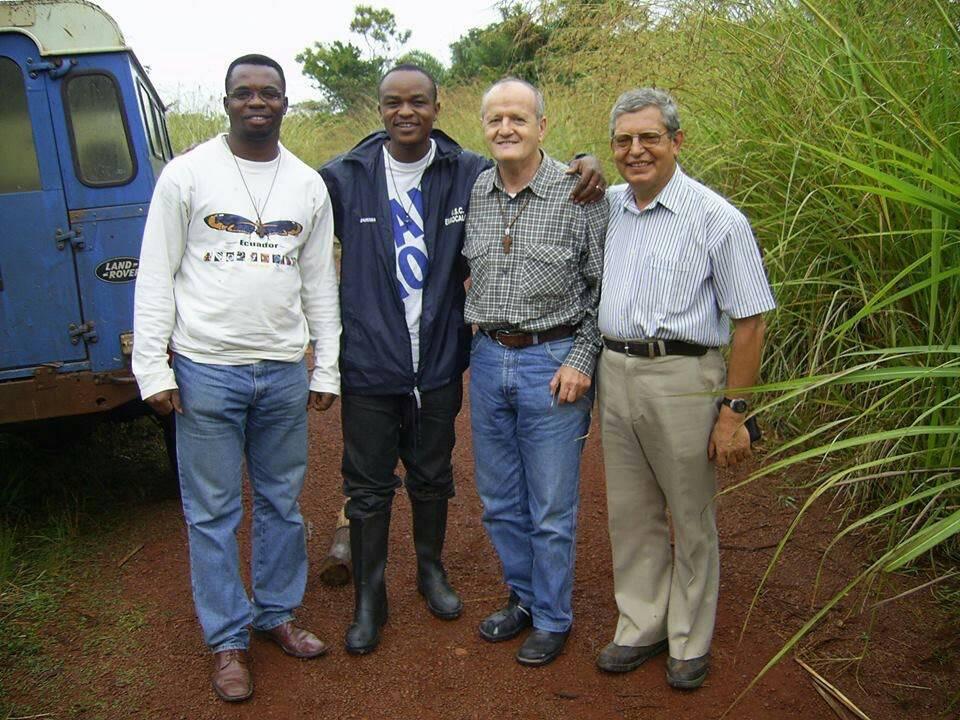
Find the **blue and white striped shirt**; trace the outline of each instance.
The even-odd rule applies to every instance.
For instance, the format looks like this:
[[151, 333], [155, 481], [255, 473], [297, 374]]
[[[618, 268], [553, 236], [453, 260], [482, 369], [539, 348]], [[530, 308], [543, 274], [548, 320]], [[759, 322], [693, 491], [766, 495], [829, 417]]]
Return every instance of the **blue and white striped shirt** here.
[[744, 318], [776, 308], [757, 243], [745, 216], [718, 194], [684, 174], [678, 166], [669, 182], [647, 207], [638, 211], [630, 185], [614, 185], [607, 192], [610, 213], [606, 236], [603, 279], [598, 318], [601, 335], [617, 339], [672, 339], [712, 347], [723, 345], [729, 340], [729, 318]]

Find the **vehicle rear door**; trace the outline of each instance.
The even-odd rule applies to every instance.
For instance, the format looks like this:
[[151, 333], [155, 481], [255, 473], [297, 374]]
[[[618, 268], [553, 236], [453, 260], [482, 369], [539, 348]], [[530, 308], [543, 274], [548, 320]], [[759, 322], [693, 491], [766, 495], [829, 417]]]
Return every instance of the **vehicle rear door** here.
[[83, 361], [87, 357], [85, 343], [81, 341], [82, 310], [77, 285], [74, 255], [47, 89], [47, 73], [30, 69], [42, 64], [38, 49], [28, 37], [13, 33], [0, 34], [0, 168], [0, 378], [18, 375], [17, 370], [46, 363]]

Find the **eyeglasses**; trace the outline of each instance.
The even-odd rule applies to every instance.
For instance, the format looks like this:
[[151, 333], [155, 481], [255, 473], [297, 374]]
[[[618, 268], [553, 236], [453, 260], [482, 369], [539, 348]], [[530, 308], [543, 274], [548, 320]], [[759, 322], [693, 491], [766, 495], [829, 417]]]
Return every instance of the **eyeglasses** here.
[[615, 150], [624, 151], [631, 149], [636, 138], [644, 148], [653, 148], [658, 146], [664, 136], [668, 136], [672, 137], [673, 133], [669, 131], [655, 132], [654, 130], [641, 133], [631, 134], [626, 133], [614, 135], [611, 139], [611, 144]]
[[241, 88], [227, 94], [227, 98], [231, 100], [243, 103], [251, 101], [255, 96], [259, 96], [264, 102], [275, 102], [282, 99], [283, 94], [279, 89], [272, 87], [266, 87], [259, 90], [255, 90], [247, 88]]

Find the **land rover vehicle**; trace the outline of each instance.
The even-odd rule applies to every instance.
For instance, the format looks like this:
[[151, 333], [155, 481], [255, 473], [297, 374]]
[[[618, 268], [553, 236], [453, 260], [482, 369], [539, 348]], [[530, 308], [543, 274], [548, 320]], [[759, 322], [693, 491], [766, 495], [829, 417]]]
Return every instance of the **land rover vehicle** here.
[[113, 19], [96, 5], [82, 0], [32, 0], [0, 3], [0, 187], [0, 426], [99, 413], [130, 415], [146, 412], [130, 369], [133, 322], [133, 294], [144, 223], [157, 176], [172, 155], [162, 101]]

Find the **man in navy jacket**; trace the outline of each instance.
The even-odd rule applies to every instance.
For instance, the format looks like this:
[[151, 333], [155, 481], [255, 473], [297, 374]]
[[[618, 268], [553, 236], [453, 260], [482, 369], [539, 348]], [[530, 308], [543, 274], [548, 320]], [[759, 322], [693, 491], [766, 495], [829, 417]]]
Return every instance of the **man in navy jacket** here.
[[[420, 67], [405, 64], [388, 71], [379, 86], [379, 106], [385, 129], [372, 134], [347, 153], [327, 163], [320, 171], [333, 205], [335, 232], [342, 245], [340, 291], [343, 328], [340, 359], [344, 448], [343, 473], [355, 589], [355, 617], [346, 634], [346, 649], [360, 655], [376, 648], [388, 612], [384, 579], [391, 505], [399, 480], [394, 473], [398, 457], [406, 468], [406, 487], [412, 508], [418, 587], [433, 615], [445, 619], [458, 618], [463, 605], [447, 579], [441, 559], [449, 498], [454, 494], [451, 455], [455, 441], [454, 422], [462, 402], [462, 375], [468, 364], [471, 329], [463, 320], [467, 266], [461, 254], [469, 195], [477, 176], [492, 163], [487, 159], [463, 149], [433, 126], [440, 108], [434, 79]], [[596, 171], [585, 171], [577, 193], [592, 200], [604, 184]]]

